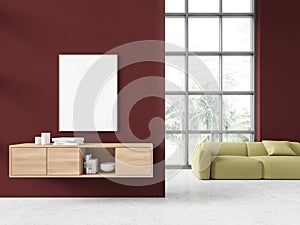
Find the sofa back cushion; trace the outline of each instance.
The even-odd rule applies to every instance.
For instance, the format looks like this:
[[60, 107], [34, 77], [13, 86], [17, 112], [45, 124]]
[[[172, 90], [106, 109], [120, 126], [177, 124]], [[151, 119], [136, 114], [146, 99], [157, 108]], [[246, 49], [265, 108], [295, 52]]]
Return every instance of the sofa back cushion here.
[[292, 149], [296, 154], [298, 156], [300, 156], [300, 143], [298, 142], [290, 142], [290, 145]]
[[268, 154], [268, 153], [265, 148], [262, 142], [247, 142], [249, 143], [245, 143], [247, 144], [247, 148], [248, 156], [267, 156]]
[[228, 155], [243, 156], [247, 156], [247, 148], [246, 143], [230, 142], [222, 142], [224, 143], [218, 142], [209, 142], [211, 143], [206, 143], [205, 142], [206, 146], [213, 156], [222, 155]]

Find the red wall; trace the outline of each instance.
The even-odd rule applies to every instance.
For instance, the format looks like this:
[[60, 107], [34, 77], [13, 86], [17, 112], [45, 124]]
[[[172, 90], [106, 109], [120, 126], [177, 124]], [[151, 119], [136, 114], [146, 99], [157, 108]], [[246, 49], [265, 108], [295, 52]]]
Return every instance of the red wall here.
[[[95, 0], [74, 0], [70, 1], [58, 0], [13, 0], [0, 0], [0, 101], [1, 105], [0, 144], [0, 196], [160, 196], [164, 196], [164, 181], [149, 185], [136, 187], [123, 185], [104, 179], [8, 179], [8, 146], [13, 143], [32, 142], [34, 137], [42, 131], [50, 131], [53, 136], [72, 136], [72, 133], [58, 133], [58, 74], [57, 57], [58, 53], [103, 53], [123, 44], [141, 40], [164, 40], [164, 0], [111, 0], [107, 1]], [[149, 121], [152, 117], [159, 117], [164, 118], [164, 101], [157, 98], [151, 98], [140, 101], [135, 107], [130, 117], [131, 128], [139, 138], [145, 138], [149, 133], [148, 127]], [[164, 77], [164, 64], [147, 62], [129, 66], [119, 71], [119, 90], [136, 79], [151, 75]], [[164, 143], [162, 143], [154, 151], [154, 163], [164, 160]], [[104, 142], [119, 142], [114, 133], [98, 133]], [[164, 167], [154, 169], [155, 178], [164, 178]], [[122, 118], [122, 105], [126, 104], [126, 98], [119, 105], [119, 119], [124, 121], [129, 118]], [[148, 88], [159, 88], [160, 92], [164, 95], [164, 87], [163, 83]], [[157, 57], [164, 58], [164, 48], [157, 50]], [[88, 142], [95, 141], [90, 138], [88, 133], [83, 133]], [[131, 132], [120, 126], [119, 133]], [[123, 55], [118, 57], [121, 61], [127, 55]], [[149, 179], [139, 179], [141, 184]]]
[[300, 2], [296, 0], [279, 1], [269, 0], [258, 0], [258, 80], [257, 78], [258, 86], [258, 117], [257, 123], [258, 131], [257, 140], [264, 139], [293, 140], [300, 141], [300, 106], [299, 102], [300, 72], [299, 54], [300, 50], [300, 31], [299, 27], [300, 19], [299, 14]]

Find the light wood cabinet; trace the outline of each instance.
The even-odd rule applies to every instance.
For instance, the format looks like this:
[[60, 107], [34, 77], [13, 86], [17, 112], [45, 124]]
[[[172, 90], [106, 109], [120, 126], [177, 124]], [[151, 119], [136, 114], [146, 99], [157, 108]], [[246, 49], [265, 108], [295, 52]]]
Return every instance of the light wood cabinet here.
[[46, 175], [46, 148], [13, 148], [12, 147], [10, 156], [11, 174], [14, 175], [28, 175], [35, 176]]
[[121, 176], [151, 176], [152, 174], [152, 160], [153, 162], [152, 150], [149, 148], [116, 148], [116, 175]]
[[80, 152], [80, 148], [49, 148], [47, 152], [47, 175], [79, 175], [83, 174], [83, 157]]
[[[153, 147], [152, 143], [89, 143], [81, 145], [37, 145], [29, 143], [30, 144], [24, 144], [10, 145], [9, 150], [9, 177], [14, 178], [22, 177], [57, 178], [75, 178], [103, 178], [108, 177], [112, 178], [149, 177], [153, 177]], [[91, 153], [98, 158], [100, 163], [108, 161], [115, 161], [115, 171], [110, 173], [100, 172], [96, 174], [84, 174], [84, 154], [88, 154]]]

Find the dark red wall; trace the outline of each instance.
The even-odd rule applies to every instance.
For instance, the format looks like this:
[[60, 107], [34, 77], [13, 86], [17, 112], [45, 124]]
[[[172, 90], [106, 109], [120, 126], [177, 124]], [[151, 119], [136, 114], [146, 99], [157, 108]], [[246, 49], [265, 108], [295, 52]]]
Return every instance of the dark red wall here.
[[[1, 105], [0, 144], [0, 196], [164, 196], [164, 180], [151, 185], [134, 187], [119, 184], [103, 179], [8, 179], [8, 145], [15, 143], [32, 142], [34, 137], [42, 131], [50, 131], [53, 136], [72, 136], [72, 133], [58, 133], [58, 75], [57, 54], [62, 53], [104, 53], [120, 45], [141, 40], [164, 40], [164, 0], [107, 0], [74, 0], [70, 1], [62, 0], [0, 0], [0, 101]], [[149, 134], [148, 125], [151, 118], [155, 116], [164, 118], [164, 101], [157, 98], [141, 100], [135, 107], [130, 118], [131, 129], [141, 138], [146, 138]], [[164, 77], [164, 64], [149, 62], [132, 65], [119, 71], [119, 90], [136, 79], [152, 75]], [[154, 163], [164, 160], [164, 143], [162, 143], [154, 151]], [[114, 133], [98, 133], [104, 142], [119, 142]], [[164, 167], [154, 169], [155, 178], [164, 178]], [[119, 103], [119, 120], [129, 120], [122, 117], [122, 105], [126, 104], [126, 99]], [[158, 88], [164, 95], [164, 85], [161, 83], [149, 88]], [[164, 52], [163, 46], [157, 52], [157, 56], [163, 58]], [[82, 133], [89, 142], [93, 141], [88, 133]], [[131, 132], [120, 126], [119, 133]], [[125, 59], [126, 55], [119, 55], [119, 60]], [[140, 179], [141, 184], [149, 179]]]
[[300, 106], [299, 102], [300, 96], [300, 65], [299, 61], [300, 43], [300, 19], [299, 14], [300, 2], [296, 0], [279, 1], [269, 0], [258, 0], [258, 81], [258, 92], [258, 115], [258, 131], [257, 139], [269, 139], [292, 140], [300, 141]]

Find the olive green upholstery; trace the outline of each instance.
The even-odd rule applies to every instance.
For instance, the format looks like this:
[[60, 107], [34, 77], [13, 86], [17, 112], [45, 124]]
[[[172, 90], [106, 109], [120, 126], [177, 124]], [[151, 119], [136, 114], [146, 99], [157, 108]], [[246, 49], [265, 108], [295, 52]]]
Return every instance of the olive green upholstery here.
[[290, 142], [286, 141], [262, 141], [263, 144], [267, 151], [269, 156], [287, 156], [287, 155], [291, 156], [295, 156], [296, 154], [292, 149], [290, 145]]
[[[218, 153], [215, 155], [225, 155], [242, 156], [247, 156], [247, 147], [246, 143], [239, 143], [237, 142], [233, 143], [226, 142], [222, 143], [210, 143], [209, 147], [216, 149]], [[213, 147], [218, 146], [218, 149], [217, 149]]]
[[290, 142], [291, 147], [294, 152], [295, 152], [297, 156], [300, 156], [300, 143], [298, 142]]
[[196, 177], [203, 179], [210, 179], [210, 166], [212, 158], [212, 155], [207, 148], [208, 144], [209, 143], [204, 143], [200, 146], [197, 146], [193, 152], [193, 156], [191, 160], [192, 162], [192, 170]]
[[213, 142], [211, 143], [204, 143], [200, 146], [196, 147], [192, 155], [192, 171], [198, 178], [207, 180], [210, 179], [300, 179], [300, 143], [296, 142], [290, 142], [290, 148], [295, 152], [296, 156], [277, 156], [279, 155], [272, 156], [268, 156], [268, 153], [262, 142], [236, 143], [227, 143]]
[[249, 157], [251, 158], [259, 160], [263, 165], [263, 178], [266, 179], [300, 179], [300, 156], [257, 156], [255, 157]]
[[265, 148], [262, 142], [249, 142], [245, 144], [247, 144], [248, 157], [249, 156], [267, 156], [268, 154], [268, 153]]
[[261, 162], [257, 160], [250, 157], [240, 156], [217, 156], [213, 162], [212, 161], [211, 170], [211, 178], [214, 179], [261, 179], [262, 177], [262, 166]]

